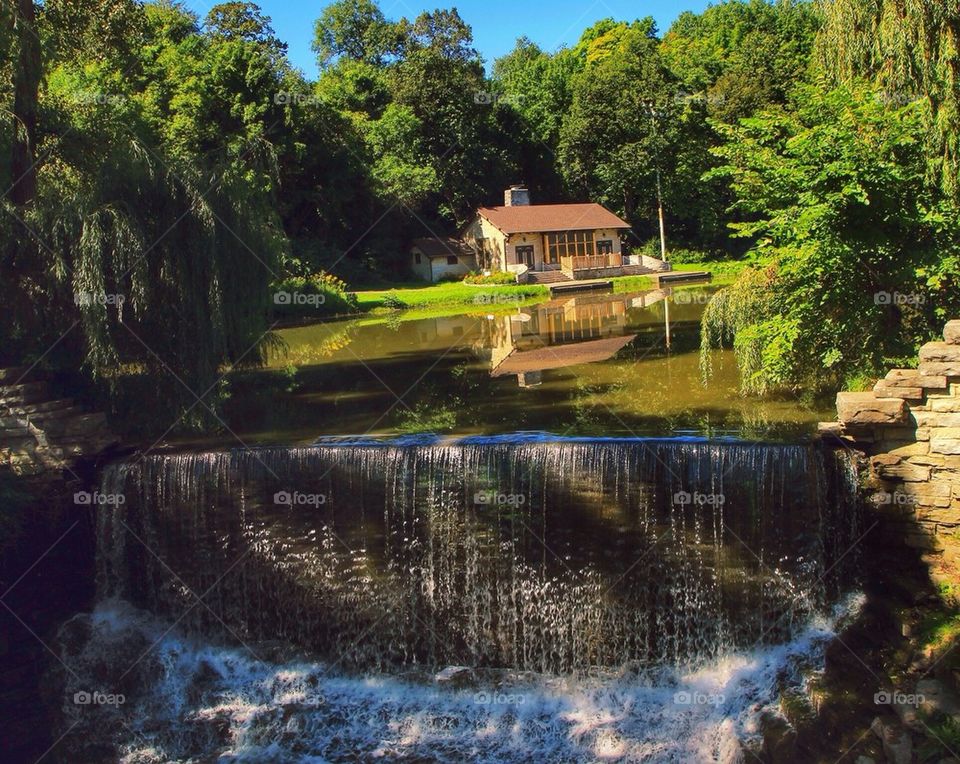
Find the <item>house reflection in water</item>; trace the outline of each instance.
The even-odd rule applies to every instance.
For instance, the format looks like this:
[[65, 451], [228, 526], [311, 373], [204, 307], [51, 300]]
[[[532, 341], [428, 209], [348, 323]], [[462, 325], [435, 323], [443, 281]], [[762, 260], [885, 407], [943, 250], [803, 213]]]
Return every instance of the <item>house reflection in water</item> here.
[[476, 348], [477, 354], [491, 365], [491, 377], [515, 375], [521, 387], [534, 387], [542, 382], [542, 371], [608, 360], [637, 336], [628, 330], [628, 309], [645, 308], [666, 298], [666, 292], [657, 290], [640, 294], [584, 294], [556, 299], [521, 310], [515, 314], [490, 317], [483, 331], [483, 338]]

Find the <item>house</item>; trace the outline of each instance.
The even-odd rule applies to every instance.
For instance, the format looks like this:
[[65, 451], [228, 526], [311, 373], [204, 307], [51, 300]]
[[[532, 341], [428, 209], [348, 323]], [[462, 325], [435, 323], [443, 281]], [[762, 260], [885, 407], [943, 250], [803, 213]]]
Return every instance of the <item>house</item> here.
[[471, 271], [477, 270], [478, 266], [475, 254], [472, 248], [463, 242], [450, 237], [438, 238], [422, 238], [414, 240], [411, 248], [412, 268], [416, 275], [426, 281], [436, 282], [444, 278], [461, 278]]
[[478, 208], [474, 221], [465, 229], [464, 241], [473, 246], [481, 270], [510, 271], [518, 274], [518, 280], [540, 283], [630, 275], [669, 269], [668, 265], [657, 259], [645, 257], [625, 258], [622, 252], [621, 239], [631, 226], [617, 216], [597, 203], [557, 204], [531, 204], [529, 190], [517, 184], [504, 192], [504, 206]]

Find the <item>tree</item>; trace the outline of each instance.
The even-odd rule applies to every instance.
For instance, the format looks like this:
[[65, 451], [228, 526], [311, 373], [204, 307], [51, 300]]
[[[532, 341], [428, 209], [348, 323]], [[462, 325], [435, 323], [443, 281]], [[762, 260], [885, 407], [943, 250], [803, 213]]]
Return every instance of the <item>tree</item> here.
[[[214, 385], [222, 362], [255, 362], [266, 347], [267, 287], [284, 241], [271, 198], [275, 175], [266, 109], [279, 109], [270, 98], [280, 81], [260, 43], [201, 36], [194, 17], [169, 4], [145, 6], [108, 0], [68, 3], [45, 2], [37, 26], [45, 55], [37, 109], [36, 194], [15, 217], [22, 223], [1, 240], [0, 269], [5, 298], [22, 308], [0, 325], [4, 340], [16, 340], [19, 354], [53, 346], [75, 368], [82, 362], [94, 377], [116, 383], [130, 365], [156, 377], [173, 370], [173, 384], [155, 387], [159, 408], [204, 411], [180, 382], [199, 393]], [[14, 76], [25, 82], [34, 76], [22, 57], [15, 65]], [[18, 259], [27, 251], [35, 253], [39, 267], [27, 270]], [[89, 32], [105, 20], [110, 33], [101, 38]]]
[[210, 9], [204, 21], [204, 28], [208, 34], [215, 38], [255, 43], [268, 49], [276, 56], [285, 56], [288, 46], [277, 38], [271, 25], [271, 18], [264, 15], [257, 4], [250, 2], [233, 1], [217, 4]]
[[651, 23], [639, 22], [630, 28], [615, 27], [607, 32], [618, 36], [615, 47], [604, 34], [594, 40], [606, 51], [574, 77], [571, 109], [562, 126], [559, 157], [567, 183], [582, 195], [608, 205], [623, 214], [631, 222], [636, 222], [638, 207], [654, 209], [656, 200], [655, 168], [669, 166], [674, 136], [673, 106], [671, 77], [657, 51], [657, 41], [651, 35]]
[[562, 49], [552, 56], [544, 52], [527, 38], [519, 38], [512, 52], [496, 60], [493, 67], [493, 82], [504, 103], [510, 106], [521, 116], [535, 138], [554, 150], [558, 144], [561, 124], [571, 105], [573, 76], [583, 68], [583, 59], [571, 49]]
[[795, 94], [795, 111], [767, 110], [735, 127], [722, 127], [725, 143], [717, 152], [726, 164], [717, 172], [730, 182], [741, 219], [736, 232], [756, 242], [753, 252], [756, 268], [709, 303], [704, 319], [704, 349], [722, 341], [734, 341], [745, 391], [761, 393], [784, 388], [813, 390], [838, 387], [855, 376], [877, 374], [897, 359], [914, 355], [916, 345], [934, 336], [945, 319], [960, 311], [960, 220], [955, 204], [939, 196], [925, 181], [923, 114], [917, 106], [890, 108], [873, 90], [840, 88], [827, 94], [807, 85]]
[[671, 70], [679, 79], [688, 95], [705, 100], [711, 117], [730, 123], [772, 103], [786, 104], [791, 89], [805, 78], [819, 21], [812, 4], [795, 0], [773, 3], [763, 0], [729, 0], [706, 9], [702, 14], [682, 13], [664, 37], [661, 52]]
[[436, 171], [421, 152], [420, 136], [423, 130], [422, 123], [409, 107], [391, 103], [379, 119], [368, 124], [366, 131], [367, 146], [373, 159], [371, 173], [379, 194], [389, 200], [410, 207], [416, 206], [435, 191], [437, 184]]
[[828, 84], [851, 84], [861, 80], [870, 80], [882, 89], [884, 99], [894, 106], [917, 100], [921, 101], [926, 129], [925, 142], [930, 176], [948, 194], [960, 196], [960, 76], [960, 54], [959, 41], [960, 5], [957, 0], [943, 0], [936, 2], [895, 2], [891, 0], [833, 0], [819, 5], [824, 22], [815, 47], [818, 72]]
[[426, 215], [447, 225], [463, 223], [476, 207], [478, 200], [492, 199], [495, 189], [501, 191], [513, 171], [514, 163], [497, 128], [498, 109], [491, 100], [481, 61], [472, 46], [472, 32], [454, 10], [418, 16], [404, 56], [391, 72], [394, 102], [408, 108], [421, 124], [421, 152], [428, 160], [435, 173], [437, 181], [433, 197], [433, 209], [425, 210]]
[[15, 69], [12, 117], [11, 166], [12, 185], [10, 191], [11, 199], [16, 206], [24, 206], [32, 201], [36, 193], [36, 168], [37, 113], [41, 70], [40, 48], [33, 0], [18, 0], [13, 12], [13, 26], [16, 36], [18, 59]]
[[313, 48], [317, 55], [319, 68], [326, 68], [339, 58], [343, 57], [380, 66], [391, 56], [398, 52], [404, 35], [402, 29], [386, 20], [375, 0], [338, 0], [325, 8], [315, 25]]

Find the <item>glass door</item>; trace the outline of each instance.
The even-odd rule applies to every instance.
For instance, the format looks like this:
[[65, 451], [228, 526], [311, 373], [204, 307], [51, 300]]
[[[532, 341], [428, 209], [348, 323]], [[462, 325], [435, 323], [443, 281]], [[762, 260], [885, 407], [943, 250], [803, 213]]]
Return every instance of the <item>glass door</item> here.
[[517, 263], [526, 265], [532, 270], [534, 266], [534, 247], [531, 245], [522, 245], [515, 248]]

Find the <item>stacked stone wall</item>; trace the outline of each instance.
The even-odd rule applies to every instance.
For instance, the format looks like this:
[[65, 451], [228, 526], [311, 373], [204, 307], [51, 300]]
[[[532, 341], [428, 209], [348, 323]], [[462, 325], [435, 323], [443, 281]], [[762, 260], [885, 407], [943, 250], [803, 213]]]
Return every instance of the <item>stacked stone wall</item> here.
[[899, 529], [906, 544], [919, 549], [941, 578], [956, 580], [956, 573], [960, 568], [960, 320], [947, 322], [942, 341], [928, 342], [920, 350], [917, 369], [893, 369], [868, 392], [844, 392], [837, 395], [838, 422], [821, 424], [821, 432], [865, 454], [870, 461], [865, 489], [867, 502]]

